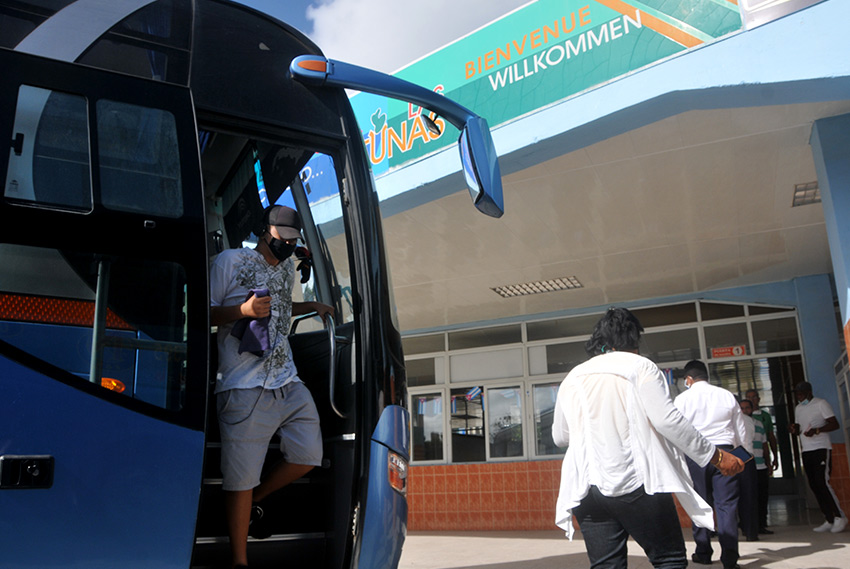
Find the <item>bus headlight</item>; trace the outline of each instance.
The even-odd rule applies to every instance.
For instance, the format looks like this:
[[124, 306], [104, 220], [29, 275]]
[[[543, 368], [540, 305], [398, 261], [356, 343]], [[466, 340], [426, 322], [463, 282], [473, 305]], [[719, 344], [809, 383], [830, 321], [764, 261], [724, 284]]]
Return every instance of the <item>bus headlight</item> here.
[[408, 462], [402, 456], [389, 450], [388, 457], [388, 480], [392, 488], [401, 494], [406, 496], [407, 488]]

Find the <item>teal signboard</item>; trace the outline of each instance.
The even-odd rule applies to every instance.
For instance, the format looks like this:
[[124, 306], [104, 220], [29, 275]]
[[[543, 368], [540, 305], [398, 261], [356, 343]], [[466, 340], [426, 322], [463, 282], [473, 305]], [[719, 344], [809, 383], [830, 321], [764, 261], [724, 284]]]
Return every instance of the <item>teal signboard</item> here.
[[[505, 123], [683, 51], [695, 48], [742, 29], [742, 17], [736, 0], [537, 0], [395, 73], [399, 77], [443, 93], [487, 119], [491, 127]], [[423, 109], [385, 98], [361, 93], [351, 98], [376, 175], [456, 142], [458, 132], [438, 119], [438, 125], [448, 130], [437, 136], [429, 132], [421, 116]]]

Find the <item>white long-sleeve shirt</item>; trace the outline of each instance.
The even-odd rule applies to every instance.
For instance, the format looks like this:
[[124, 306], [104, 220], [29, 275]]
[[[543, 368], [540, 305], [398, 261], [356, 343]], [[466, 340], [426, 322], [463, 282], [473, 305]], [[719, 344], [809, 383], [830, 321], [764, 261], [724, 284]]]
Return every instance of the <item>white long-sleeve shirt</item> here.
[[734, 395], [728, 390], [713, 385], [704, 380], [695, 382], [689, 389], [676, 397], [674, 404], [702, 435], [714, 445], [731, 445], [735, 447], [744, 445], [746, 440], [746, 430], [743, 413]]
[[649, 494], [674, 492], [680, 503], [697, 525], [713, 529], [713, 515], [710, 507], [694, 490], [681, 452], [703, 466], [710, 461], [716, 450], [682, 415], [673, 404], [664, 376], [654, 363], [638, 355], [626, 352], [613, 352], [595, 357], [573, 369], [561, 384], [555, 406], [552, 431], [555, 444], [568, 447], [563, 463], [560, 488], [556, 509], [556, 523], [572, 539], [571, 511], [587, 495], [591, 485], [596, 486], [603, 495], [617, 497], [642, 487]]
[[743, 443], [744, 448], [751, 454], [755, 456], [754, 444], [756, 427], [755, 420], [751, 417], [743, 413], [743, 419], [745, 427], [745, 439]]

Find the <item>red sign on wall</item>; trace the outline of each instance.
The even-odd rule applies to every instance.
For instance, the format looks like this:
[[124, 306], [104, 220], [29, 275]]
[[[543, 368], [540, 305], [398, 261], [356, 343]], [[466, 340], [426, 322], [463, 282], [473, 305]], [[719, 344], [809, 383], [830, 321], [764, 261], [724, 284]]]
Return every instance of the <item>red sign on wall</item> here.
[[728, 357], [741, 356], [746, 354], [746, 345], [738, 345], [736, 346], [732, 346], [713, 348], [711, 350], [711, 358], [723, 358]]

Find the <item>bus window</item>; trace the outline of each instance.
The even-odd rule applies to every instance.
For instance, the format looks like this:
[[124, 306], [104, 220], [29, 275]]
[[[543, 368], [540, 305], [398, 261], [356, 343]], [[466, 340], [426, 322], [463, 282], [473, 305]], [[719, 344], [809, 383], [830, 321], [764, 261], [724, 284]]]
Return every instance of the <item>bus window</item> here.
[[96, 104], [101, 200], [104, 206], [114, 210], [149, 214], [179, 219], [183, 213], [183, 201], [180, 174], [180, 155], [177, 140], [177, 131], [174, 116], [166, 111], [102, 99]]
[[[297, 209], [302, 217], [313, 267], [308, 282], [302, 284], [300, 294], [296, 291], [294, 300], [315, 300], [335, 306], [337, 323], [353, 322], [354, 317], [351, 278], [340, 188], [341, 175], [337, 170], [333, 158], [325, 154], [315, 153], [292, 182], [277, 203]], [[305, 322], [299, 327], [299, 331], [322, 328], [322, 323], [317, 320], [309, 324]], [[317, 283], [316, 274], [321, 275]]]
[[169, 262], [122, 258], [52, 249], [2, 244], [0, 251], [0, 340], [53, 367], [47, 373], [60, 380], [92, 382], [131, 398], [171, 410], [180, 410], [184, 402], [186, 279], [182, 266]]
[[24, 85], [19, 88], [14, 126], [12, 147], [4, 192], [6, 198], [60, 207], [90, 211], [92, 206], [92, 186], [90, 176], [89, 138], [87, 118], [87, 103], [85, 97]]
[[[89, 150], [88, 105], [86, 97], [23, 85], [19, 89], [10, 162], [4, 193], [7, 198], [74, 210], [92, 211], [91, 161]], [[103, 99], [96, 102], [98, 163], [100, 178], [100, 201], [109, 209], [175, 218], [183, 216], [183, 200], [176, 123], [173, 114], [167, 111]]]

